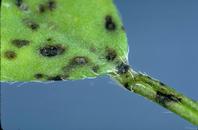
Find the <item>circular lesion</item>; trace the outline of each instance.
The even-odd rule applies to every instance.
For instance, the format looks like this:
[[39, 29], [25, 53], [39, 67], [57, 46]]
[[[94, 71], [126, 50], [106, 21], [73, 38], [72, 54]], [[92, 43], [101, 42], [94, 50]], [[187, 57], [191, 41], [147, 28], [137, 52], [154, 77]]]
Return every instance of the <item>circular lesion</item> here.
[[9, 50], [8, 50], [4, 52], [4, 57], [9, 60], [11, 60], [16, 59], [17, 55], [15, 51]]

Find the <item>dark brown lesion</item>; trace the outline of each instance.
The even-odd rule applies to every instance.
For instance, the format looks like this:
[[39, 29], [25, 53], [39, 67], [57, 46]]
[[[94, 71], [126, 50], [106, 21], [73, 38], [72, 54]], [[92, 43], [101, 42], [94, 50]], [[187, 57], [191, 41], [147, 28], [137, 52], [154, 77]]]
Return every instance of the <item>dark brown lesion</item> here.
[[125, 31], [125, 27], [123, 26], [121, 26], [121, 28], [124, 32]]
[[49, 0], [47, 4], [48, 9], [51, 11], [55, 9], [56, 7], [56, 1], [54, 0]]
[[92, 68], [93, 72], [98, 73], [99, 69], [100, 69], [99, 65], [94, 65]]
[[130, 67], [128, 64], [122, 62], [122, 64], [121, 62], [118, 66], [117, 64], [116, 70], [117, 68], [117, 73], [120, 74], [125, 74], [129, 71]]
[[55, 0], [49, 0], [46, 2], [38, 5], [38, 9], [40, 13], [43, 13], [49, 10], [50, 11], [52, 11], [56, 8], [57, 4]]
[[167, 106], [167, 104], [172, 102], [173, 103], [177, 103], [182, 101], [182, 98], [172, 94], [163, 92], [161, 91], [157, 91], [156, 94], [156, 101], [160, 104], [164, 106]]
[[27, 27], [34, 31], [35, 31], [40, 27], [38, 23], [32, 20], [28, 19], [24, 19], [23, 21]]
[[38, 9], [40, 13], [44, 13], [46, 10], [46, 6], [44, 4], [40, 4], [38, 7]]
[[116, 30], [116, 25], [112, 17], [113, 16], [107, 15], [105, 18], [105, 27], [108, 31], [112, 31]]
[[58, 75], [54, 76], [48, 77], [48, 80], [59, 81], [61, 81], [65, 79], [65, 77], [61, 75]]
[[113, 49], [111, 48], [107, 48], [105, 53], [106, 53], [105, 57], [107, 61], [114, 61], [115, 60], [117, 56], [117, 52]]
[[64, 46], [60, 44], [55, 44], [57, 45], [47, 45], [43, 47], [40, 48], [39, 51], [40, 54], [45, 57], [52, 57], [63, 54], [66, 50], [66, 46], [65, 48]]
[[128, 82], [126, 82], [123, 84], [126, 89], [130, 91], [131, 91], [130, 83]]
[[26, 46], [30, 44], [30, 41], [29, 40], [21, 39], [15, 39], [11, 41], [12, 44], [18, 48], [20, 48]]
[[46, 76], [45, 75], [41, 73], [38, 73], [34, 75], [35, 79], [41, 80], [42, 79]]
[[83, 56], [77, 56], [73, 58], [70, 60], [70, 64], [71, 66], [82, 65], [80, 66], [85, 65], [88, 63], [89, 59], [87, 57]]
[[20, 9], [24, 11], [27, 11], [28, 9], [28, 7], [26, 3], [25, 4], [23, 0], [15, 0], [15, 5]]
[[24, 0], [16, 0], [15, 2], [16, 6], [20, 7], [22, 5], [23, 1]]
[[5, 50], [4, 56], [6, 59], [11, 60], [15, 59], [17, 56], [17, 55], [14, 51], [10, 50], [6, 51]]

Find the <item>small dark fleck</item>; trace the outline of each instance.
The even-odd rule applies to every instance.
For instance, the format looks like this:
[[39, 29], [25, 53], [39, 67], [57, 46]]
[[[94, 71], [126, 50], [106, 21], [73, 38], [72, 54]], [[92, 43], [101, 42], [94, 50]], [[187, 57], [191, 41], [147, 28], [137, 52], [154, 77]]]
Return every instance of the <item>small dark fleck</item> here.
[[119, 64], [116, 68], [117, 68], [117, 73], [119, 74], [123, 74], [127, 73], [130, 67], [129, 65], [122, 62], [123, 63]]
[[112, 17], [113, 16], [109, 16], [109, 15], [105, 17], [105, 28], [110, 31], [114, 31], [116, 28], [116, 24], [113, 22]]
[[26, 26], [33, 30], [37, 30], [39, 28], [39, 24], [37, 24], [37, 23], [33, 21], [28, 19], [25, 19], [23, 20]]
[[52, 41], [52, 38], [47, 38], [48, 43], [49, 42]]
[[56, 2], [53, 0], [49, 0], [48, 2], [48, 6], [47, 6], [50, 11], [51, 11], [56, 8]]
[[63, 77], [59, 75], [56, 76], [47, 78], [49, 79], [48, 80], [60, 81], [63, 80]]
[[65, 48], [61, 45], [47, 45], [42, 48], [40, 48], [40, 54], [46, 57], [53, 57], [54, 56], [63, 54], [65, 52]]
[[107, 61], [113, 61], [117, 56], [117, 54], [115, 50], [113, 49], [107, 49], [106, 52], [107, 53], [105, 59], [106, 57]]
[[40, 13], [44, 13], [46, 10], [46, 9], [45, 5], [41, 4], [38, 6], [38, 8]]
[[6, 58], [12, 60], [10, 59], [15, 59], [16, 57], [16, 53], [13, 51], [6, 51], [4, 54], [4, 55]]
[[120, 28], [124, 31], [125, 31], [125, 27], [123, 26]]
[[88, 59], [86, 57], [80, 56], [76, 56], [78, 57], [74, 57], [71, 62], [72, 65], [84, 65], [88, 63]]
[[30, 41], [22, 39], [14, 39], [16, 40], [12, 40], [12, 44], [17, 47], [20, 48], [24, 46], [29, 45]]
[[131, 91], [131, 90], [130, 86], [128, 82], [126, 82], [125, 84], [124, 82], [124, 87], [129, 90]]
[[160, 82], [158, 83], [162, 86], [166, 86], [164, 83]]
[[100, 66], [96, 65], [92, 67], [92, 69], [96, 74], [98, 72], [99, 68], [99, 67]]
[[41, 79], [45, 76], [43, 74], [39, 73], [37, 74], [36, 74], [33, 76], [37, 79]]
[[16, 6], [20, 8], [22, 10], [27, 11], [28, 10], [28, 6], [24, 3], [23, 4], [23, 0], [16, 0], [15, 2]]
[[176, 97], [175, 95], [163, 93], [159, 91], [157, 91], [156, 96], [156, 101], [161, 104], [165, 106], [168, 104], [166, 103], [173, 102], [178, 103], [176, 102], [181, 102], [182, 99], [180, 97]]
[[20, 7], [22, 5], [23, 1], [24, 0], [16, 0], [15, 2], [16, 6]]

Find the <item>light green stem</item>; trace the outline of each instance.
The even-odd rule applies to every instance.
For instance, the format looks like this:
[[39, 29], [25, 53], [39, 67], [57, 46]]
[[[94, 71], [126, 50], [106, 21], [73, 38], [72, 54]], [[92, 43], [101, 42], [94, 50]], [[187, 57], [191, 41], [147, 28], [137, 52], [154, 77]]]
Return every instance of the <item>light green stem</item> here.
[[141, 95], [162, 106], [182, 117], [190, 122], [195, 125], [198, 125], [198, 102], [191, 99], [178, 92], [159, 81], [152, 78], [147, 75], [135, 72], [136, 71], [130, 70], [126, 73], [122, 74], [111, 74], [111, 78], [112, 77], [118, 81], [121, 85], [130, 91], [132, 91], [137, 94]]

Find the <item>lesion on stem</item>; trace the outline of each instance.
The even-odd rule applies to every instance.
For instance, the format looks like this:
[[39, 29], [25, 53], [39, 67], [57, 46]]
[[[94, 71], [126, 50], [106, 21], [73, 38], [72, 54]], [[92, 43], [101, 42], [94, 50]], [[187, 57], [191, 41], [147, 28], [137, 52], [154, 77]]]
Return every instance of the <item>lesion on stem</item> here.
[[117, 81], [125, 88], [135, 93], [145, 97], [150, 100], [173, 112], [187, 120], [193, 124], [198, 125], [198, 102], [189, 98], [182, 94], [177, 92], [175, 89], [171, 88], [167, 85], [158, 80], [155, 79], [145, 74], [139, 73], [131, 69], [129, 69], [124, 73], [120, 73], [114, 72], [116, 73], [111, 73], [111, 77]]

